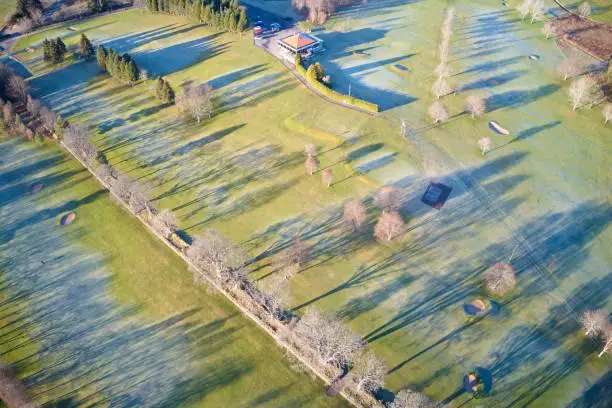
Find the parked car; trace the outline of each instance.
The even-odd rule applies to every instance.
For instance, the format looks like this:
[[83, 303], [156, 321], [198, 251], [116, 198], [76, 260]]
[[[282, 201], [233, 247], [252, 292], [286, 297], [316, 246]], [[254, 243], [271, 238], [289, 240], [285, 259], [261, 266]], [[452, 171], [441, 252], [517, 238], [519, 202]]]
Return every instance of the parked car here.
[[270, 26], [270, 30], [273, 32], [277, 32], [280, 31], [280, 24], [278, 23], [272, 23]]

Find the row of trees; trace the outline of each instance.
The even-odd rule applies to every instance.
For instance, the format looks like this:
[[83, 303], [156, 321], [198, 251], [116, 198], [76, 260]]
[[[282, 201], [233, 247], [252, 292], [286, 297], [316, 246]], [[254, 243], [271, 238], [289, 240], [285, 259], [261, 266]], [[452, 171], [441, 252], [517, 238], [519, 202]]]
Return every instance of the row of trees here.
[[245, 8], [239, 6], [238, 0], [194, 0], [192, 4], [189, 0], [146, 0], [146, 6], [149, 11], [154, 13], [158, 12], [189, 17], [196, 21], [209, 25], [215, 28], [235, 32], [242, 32], [248, 28], [248, 20]]
[[6, 22], [6, 26], [12, 28], [15, 32], [25, 33], [31, 30], [35, 26], [43, 24], [43, 6], [41, 0], [18, 0], [15, 7], [15, 12], [8, 17]]
[[441, 40], [439, 48], [439, 53], [440, 63], [433, 72], [438, 77], [432, 86], [432, 93], [436, 99], [429, 108], [428, 112], [434, 121], [434, 123], [439, 123], [447, 121], [450, 116], [447, 109], [440, 99], [442, 97], [450, 94], [453, 90], [448, 81], [448, 79], [452, 73], [448, 63], [450, 51], [450, 41], [452, 34], [452, 26], [455, 14], [454, 9], [451, 7], [446, 10], [446, 14], [441, 27]]
[[[66, 122], [59, 116], [50, 110], [43, 106], [41, 102], [30, 95], [28, 86], [22, 77], [14, 74], [13, 71], [0, 63], [0, 86], [1, 90], [0, 103], [0, 119], [7, 133], [12, 136], [25, 137], [30, 140], [34, 140], [43, 141], [45, 136], [49, 137], [54, 133], [61, 135]], [[22, 118], [22, 115], [29, 116], [29, 127]]]
[[529, 16], [531, 16], [531, 21], [532, 25], [535, 21], [541, 20], [544, 15], [546, 14], [547, 8], [543, 0], [522, 0], [524, 1], [517, 6], [517, 11], [518, 11], [522, 19], [524, 19]]
[[60, 37], [56, 37], [58, 38], [49, 40], [50, 39], [45, 38], [42, 43], [43, 53], [43, 59], [45, 62], [58, 63], [62, 62], [67, 51], [67, 47]]
[[108, 51], [103, 45], [99, 45], [96, 54], [98, 65], [100, 70], [108, 72], [113, 77], [124, 83], [132, 85], [139, 79], [139, 70], [134, 60], [129, 54], [125, 53], [121, 56], [113, 50], [109, 48]]

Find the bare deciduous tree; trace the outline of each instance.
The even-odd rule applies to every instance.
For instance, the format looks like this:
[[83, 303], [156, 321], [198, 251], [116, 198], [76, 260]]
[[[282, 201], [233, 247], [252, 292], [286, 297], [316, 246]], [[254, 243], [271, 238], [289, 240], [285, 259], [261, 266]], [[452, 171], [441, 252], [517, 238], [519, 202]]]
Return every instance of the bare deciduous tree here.
[[523, 2], [519, 4], [516, 8], [520, 15], [522, 19], [525, 19], [530, 13], [532, 0], [524, 0]]
[[281, 276], [277, 275], [264, 279], [258, 286], [259, 292], [254, 296], [260, 305], [267, 309], [276, 319], [281, 319], [284, 312], [289, 306], [291, 299], [291, 294], [288, 281]]
[[570, 85], [569, 92], [569, 98], [572, 105], [572, 111], [582, 107], [590, 108], [594, 104], [598, 103], [601, 98], [601, 92], [598, 87], [597, 82], [589, 76], [585, 76], [577, 79]]
[[389, 242], [397, 237], [404, 231], [405, 227], [404, 221], [399, 213], [394, 211], [395, 212], [383, 212], [380, 216], [374, 230], [374, 235], [377, 240]]
[[542, 31], [545, 35], [547, 39], [551, 37], [550, 36], [554, 35], [555, 31], [554, 26], [554, 22], [551, 20], [547, 20], [544, 24], [542, 28]]
[[299, 269], [307, 264], [309, 259], [309, 249], [307, 243], [299, 236], [294, 238], [289, 246], [282, 252], [281, 257], [282, 263], [286, 266], [293, 265], [297, 265]]
[[39, 115], [42, 108], [42, 105], [40, 101], [31, 97], [32, 96], [28, 95], [27, 100], [26, 109], [35, 117]]
[[511, 265], [502, 262], [498, 262], [485, 271], [484, 275], [485, 285], [488, 291], [496, 295], [504, 295], [513, 289], [516, 283], [515, 272]]
[[578, 7], [578, 13], [581, 17], [585, 18], [591, 15], [591, 7], [589, 3], [585, 1]]
[[480, 148], [483, 155], [487, 154], [486, 153], [490, 148], [492, 144], [492, 140], [489, 136], [479, 139], [478, 144]]
[[16, 24], [11, 27], [10, 31], [13, 33], [18, 33], [23, 34], [27, 33], [33, 29], [34, 25], [34, 21], [31, 19], [27, 17], [22, 17]]
[[435, 69], [433, 73], [439, 77], [443, 77], [445, 78], [449, 77], [452, 73], [452, 71], [448, 65], [446, 61], [442, 61]]
[[396, 394], [394, 400], [388, 406], [388, 408], [435, 408], [436, 404], [426, 396], [421, 393], [407, 389], [403, 389]]
[[583, 71], [583, 67], [581, 63], [575, 58], [572, 57], [564, 59], [557, 67], [557, 72], [562, 76], [564, 80], [566, 80], [579, 74]]
[[209, 118], [212, 116], [214, 108], [212, 100], [213, 96], [213, 89], [208, 83], [200, 84], [190, 83], [185, 89], [182, 95], [179, 95], [176, 102], [180, 110], [188, 112], [199, 124], [202, 117], [206, 116]]
[[65, 145], [86, 164], [90, 166], [93, 162], [97, 154], [97, 150], [89, 140], [89, 132], [87, 126], [79, 124], [69, 125], [64, 133], [63, 140]]
[[321, 174], [322, 178], [322, 182], [329, 188], [330, 187], [333, 180], [333, 175], [331, 169], [327, 168], [328, 169], [323, 170]]
[[39, 114], [42, 121], [49, 131], [53, 131], [55, 124], [57, 120], [57, 115], [52, 111], [43, 106], [40, 110]]
[[112, 177], [113, 173], [113, 169], [112, 166], [107, 163], [105, 163], [96, 167], [95, 170], [96, 175], [107, 185], [112, 187], [113, 182], [114, 178]]
[[448, 81], [445, 77], [439, 77], [434, 83], [432, 87], [432, 92], [437, 99], [438, 97], [438, 99], [443, 96], [450, 94], [453, 90]]
[[587, 311], [581, 314], [580, 321], [587, 337], [596, 337], [604, 333], [605, 330], [608, 325], [608, 314], [600, 309], [601, 310]]
[[145, 80], [146, 82], [149, 78], [149, 74], [147, 70], [143, 68], [142, 67], [139, 71], [139, 79], [144, 82]]
[[544, 0], [531, 0], [530, 11], [532, 17], [531, 20], [531, 24], [532, 24], [537, 20], [541, 20], [544, 15], [545, 15], [546, 11], [546, 6], [544, 2]]
[[30, 16], [32, 20], [33, 25], [42, 25], [44, 21], [43, 18], [43, 14], [42, 10], [34, 8], [30, 8], [29, 10], [28, 8], [28, 13]]
[[345, 205], [344, 210], [344, 214], [343, 219], [351, 228], [352, 232], [361, 231], [365, 223], [366, 219], [366, 209], [364, 205], [358, 200], [352, 200]]
[[373, 204], [384, 212], [390, 212], [399, 210], [401, 206], [403, 198], [401, 192], [396, 188], [392, 186], [385, 186], [380, 189], [376, 194], [373, 200]]
[[604, 123], [607, 124], [611, 119], [612, 121], [612, 103], [607, 103], [609, 104], [605, 104], [602, 110], [602, 113], [604, 117]]
[[154, 215], [152, 221], [152, 225], [163, 237], [167, 238], [173, 234], [177, 230], [178, 226], [178, 218], [175, 213], [168, 209], [165, 209]]
[[475, 95], [471, 95], [466, 98], [466, 108], [470, 113], [472, 117], [479, 116], [485, 113], [486, 107], [484, 99]]
[[147, 183], [143, 184], [138, 182], [134, 180], [131, 187], [131, 193], [129, 198], [128, 203], [131, 209], [138, 215], [141, 211], [147, 210], [147, 211], [151, 210], [152, 204], [151, 206], [152, 187]]
[[336, 318], [327, 316], [314, 307], [311, 307], [306, 310], [304, 315], [296, 325], [294, 330], [296, 335], [305, 342], [315, 351], [316, 355], [322, 362], [338, 368], [343, 368], [353, 362], [355, 357], [363, 347], [363, 340], [345, 326]]
[[316, 156], [317, 152], [317, 147], [313, 144], [307, 144], [306, 146], [305, 144], [304, 150], [307, 156]]
[[26, 104], [29, 93], [29, 85], [25, 82], [23, 78], [17, 75], [13, 75], [9, 80], [8, 87], [9, 94], [17, 101], [21, 103]]
[[376, 356], [373, 352], [368, 350], [368, 351], [362, 353], [356, 360], [352, 371], [353, 377], [357, 384], [357, 389], [363, 391], [370, 393], [374, 392], [384, 386], [385, 378], [387, 371], [387, 367], [383, 359]]
[[245, 264], [247, 258], [243, 249], [237, 246], [231, 241], [212, 229], [208, 229], [203, 234], [196, 237], [187, 252], [187, 256], [192, 263], [199, 268], [195, 272], [195, 279], [197, 283], [205, 280], [203, 273], [212, 278], [225, 283], [231, 281], [236, 283], [242, 281], [246, 276]]
[[598, 357], [602, 357], [604, 353], [611, 353], [612, 351], [612, 325], [607, 325], [602, 336], [603, 344], [601, 352], [598, 355]]
[[3, 115], [3, 120], [7, 127], [11, 128], [13, 126], [16, 113], [15, 112], [13, 105], [9, 102], [4, 105], [2, 113]]
[[429, 116], [434, 120], [434, 123], [439, 123], [444, 122], [448, 120], [450, 116], [444, 105], [441, 101], [438, 100], [432, 103], [428, 109]]
[[305, 168], [307, 172], [311, 175], [313, 175], [317, 170], [319, 166], [319, 162], [317, 158], [315, 156], [311, 156], [309, 155], [306, 159], [304, 163]]
[[125, 174], [120, 174], [117, 179], [112, 186], [112, 190], [119, 199], [127, 203], [128, 203], [132, 192], [132, 188], [134, 181], [132, 178]]

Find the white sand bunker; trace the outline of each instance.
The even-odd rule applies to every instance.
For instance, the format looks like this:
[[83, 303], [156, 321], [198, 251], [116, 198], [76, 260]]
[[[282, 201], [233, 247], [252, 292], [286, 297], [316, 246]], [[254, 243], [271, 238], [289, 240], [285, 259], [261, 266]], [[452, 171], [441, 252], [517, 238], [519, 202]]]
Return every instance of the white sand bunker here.
[[33, 184], [29, 187], [29, 191], [31, 194], [35, 194], [40, 191], [43, 187], [44, 186], [43, 183], [38, 182]]
[[532, 60], [538, 60], [541, 58], [537, 55], [533, 54], [534, 55], [530, 55], [529, 58]]
[[77, 29], [73, 27], [67, 27], [67, 30], [70, 31], [77, 31]]
[[60, 224], [61, 226], [65, 226], [71, 224], [76, 218], [76, 214], [75, 212], [71, 212], [69, 213], [64, 215], [61, 219]]
[[495, 121], [490, 121], [489, 124], [490, 129], [501, 135], [509, 135], [510, 133], [507, 129], [503, 128], [499, 123]]

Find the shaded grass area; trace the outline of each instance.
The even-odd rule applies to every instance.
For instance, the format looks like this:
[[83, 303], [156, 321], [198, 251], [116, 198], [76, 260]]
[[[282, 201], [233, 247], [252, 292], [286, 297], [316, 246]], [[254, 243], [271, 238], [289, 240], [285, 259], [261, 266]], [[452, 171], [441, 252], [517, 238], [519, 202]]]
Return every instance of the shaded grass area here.
[[[273, 59], [236, 35], [215, 35], [204, 27], [187, 26], [172, 17], [130, 14], [110, 20], [97, 19], [82, 26], [93, 41], [105, 41], [127, 51], [152, 72], [164, 72], [177, 90], [187, 80], [210, 81], [217, 90], [215, 117], [200, 125], [179, 118], [175, 108], [158, 105], [148, 90], [148, 83], [126, 88], [97, 73], [95, 63], [79, 63], [51, 72], [41, 66], [30, 83], [45, 101], [73, 119], [87, 121], [96, 131], [96, 141], [114, 166], [156, 186], [155, 204], [178, 212], [182, 228], [193, 235], [211, 226], [247, 246], [255, 260], [252, 278], [264, 279], [275, 272], [271, 264], [296, 234], [311, 245], [311, 262], [291, 282], [296, 312], [312, 304], [340, 314], [389, 365], [388, 387], [395, 391], [408, 385], [457, 407], [470, 399], [458, 391], [463, 375], [475, 366], [487, 368], [493, 375], [492, 395], [483, 402], [486, 406], [525, 405], [564, 406], [608, 372], [606, 361], [593, 357], [596, 346], [580, 337], [576, 315], [587, 308], [609, 307], [611, 298], [603, 289], [609, 284], [610, 207], [603, 194], [610, 187], [609, 160], [610, 141], [597, 111], [570, 113], [565, 97], [568, 85], [555, 78], [554, 68], [563, 55], [539, 33], [539, 25], [524, 23], [496, 2], [456, 2], [458, 13], [452, 47], [453, 82], [461, 92], [443, 99], [454, 117], [442, 127], [431, 127], [427, 118], [439, 31], [445, 1], [415, 2], [388, 0], [342, 10], [330, 24], [326, 43], [333, 84], [378, 97], [387, 105], [381, 118], [372, 118], [325, 103], [301, 87]], [[482, 272], [493, 263], [507, 260], [513, 252], [519, 287], [509, 298], [500, 299], [500, 315], [468, 320], [461, 306], [477, 297], [483, 297]], [[405, 238], [394, 245], [380, 246], [370, 238], [378, 212], [371, 204], [371, 193], [383, 183], [394, 183], [405, 197], [401, 212], [409, 227]], [[368, 207], [368, 226], [362, 235], [350, 235], [341, 222], [344, 201], [361, 197]], [[319, 146], [320, 169], [331, 168], [335, 179], [330, 190], [303, 171], [303, 145], [310, 142]], [[432, 180], [454, 187], [443, 210], [438, 212], [421, 203], [422, 194]], [[475, 93], [485, 97], [490, 111], [475, 121], [463, 114], [465, 95]], [[493, 151], [483, 157], [478, 150], [476, 141], [485, 135], [494, 137]], [[486, 124], [495, 119], [511, 134], [495, 135]], [[400, 139], [400, 119], [407, 120], [407, 138]], [[409, 70], [400, 72], [392, 68], [399, 63]], [[541, 56], [537, 63], [528, 58], [532, 53]], [[36, 52], [28, 66], [37, 67]]]
[[[65, 405], [100, 404], [115, 406], [161, 405], [168, 406], [343, 406], [342, 400], [325, 398], [321, 384], [290, 369], [279, 347], [219, 295], [207, 294], [206, 288], [194, 286], [185, 265], [161, 243], [152, 238], [135, 219], [115, 205], [83, 169], [55, 147], [39, 147], [22, 141], [0, 139], [1, 218], [2, 236], [0, 247], [0, 349], [6, 362], [11, 363], [37, 402]], [[61, 228], [59, 218], [68, 211], [74, 211], [79, 215], [73, 224]], [[34, 195], [25, 194], [29, 185], [42, 181], [44, 188]]]

